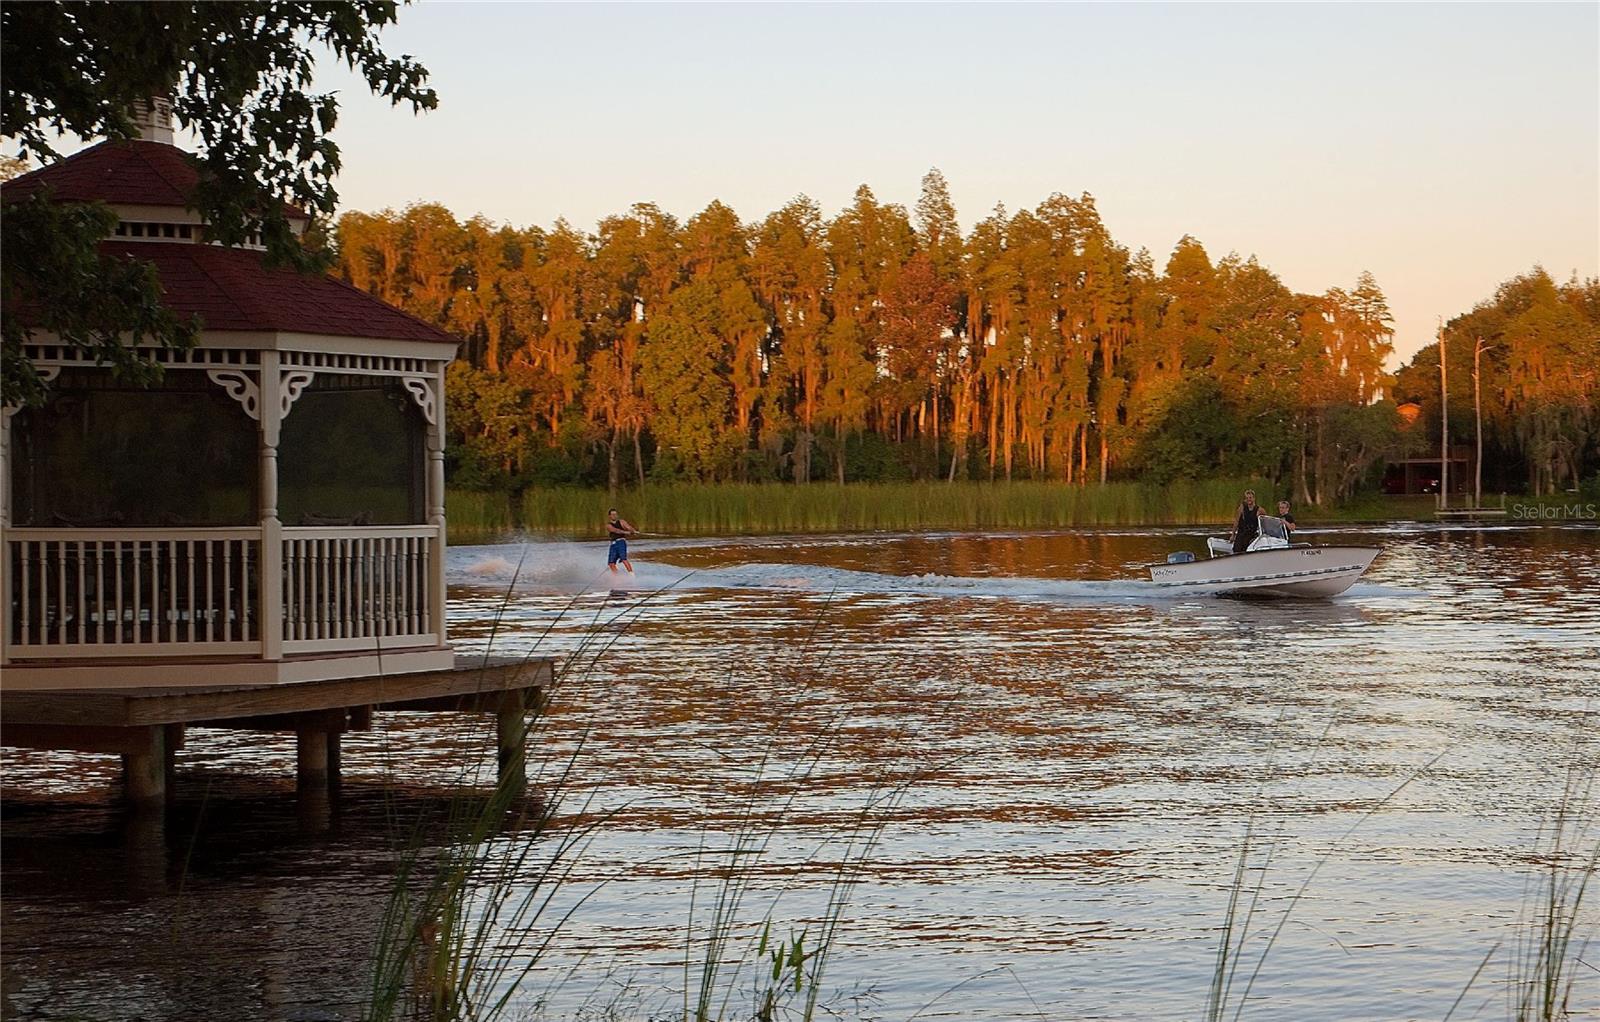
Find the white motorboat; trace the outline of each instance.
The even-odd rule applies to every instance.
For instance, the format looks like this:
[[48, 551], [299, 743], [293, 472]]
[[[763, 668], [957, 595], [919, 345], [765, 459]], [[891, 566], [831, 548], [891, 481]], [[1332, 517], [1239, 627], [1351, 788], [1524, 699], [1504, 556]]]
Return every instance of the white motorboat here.
[[1199, 594], [1262, 597], [1326, 598], [1343, 594], [1368, 569], [1379, 552], [1379, 547], [1351, 546], [1322, 546], [1292, 542], [1284, 520], [1264, 515], [1259, 518], [1260, 532], [1243, 553], [1234, 554], [1231, 542], [1214, 536], [1207, 541], [1209, 558], [1202, 560], [1185, 551], [1171, 554], [1165, 563], [1149, 565], [1151, 579], [1156, 585]]

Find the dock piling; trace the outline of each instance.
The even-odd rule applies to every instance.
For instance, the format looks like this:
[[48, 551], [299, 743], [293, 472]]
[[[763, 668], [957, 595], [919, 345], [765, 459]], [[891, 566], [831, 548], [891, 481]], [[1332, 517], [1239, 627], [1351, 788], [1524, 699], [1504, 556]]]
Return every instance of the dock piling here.
[[137, 809], [164, 809], [167, 793], [167, 734], [164, 725], [152, 725], [137, 730], [133, 747], [123, 754], [125, 793], [128, 802]]
[[327, 734], [327, 750], [326, 754], [327, 768], [327, 781], [330, 794], [337, 795], [341, 784], [342, 756], [341, 746], [342, 732], [330, 730]]
[[177, 785], [176, 752], [183, 747], [185, 739], [185, 726], [181, 724], [165, 724], [164, 729], [162, 755], [165, 799], [170, 804], [176, 796]]
[[297, 816], [302, 832], [310, 834], [321, 834], [329, 829], [331, 818], [331, 802], [330, 763], [336, 762], [339, 731], [325, 728], [323, 723], [306, 723], [296, 730], [297, 774]]
[[312, 726], [303, 726], [296, 731], [297, 741], [297, 784], [301, 791], [327, 789], [331, 732]]
[[519, 797], [526, 788], [525, 749], [527, 735], [526, 702], [522, 689], [502, 692], [496, 715], [496, 723], [498, 754], [498, 779], [500, 784]]

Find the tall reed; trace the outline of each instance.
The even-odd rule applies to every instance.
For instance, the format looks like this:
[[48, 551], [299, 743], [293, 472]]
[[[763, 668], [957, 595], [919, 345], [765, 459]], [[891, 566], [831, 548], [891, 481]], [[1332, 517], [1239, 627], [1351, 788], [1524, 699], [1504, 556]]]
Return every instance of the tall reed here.
[[[1264, 934], [1235, 999], [1234, 990], [1247, 963], [1246, 948], [1266, 889], [1266, 879], [1276, 848], [1275, 841], [1267, 841], [1261, 851], [1261, 860], [1252, 866], [1252, 854], [1256, 854], [1254, 817], [1247, 821], [1229, 892], [1226, 914], [1219, 932], [1214, 964], [1203, 1015], [1205, 1022], [1241, 1019], [1255, 983], [1296, 907], [1335, 852], [1363, 825], [1443, 757], [1443, 751], [1418, 768], [1352, 823], [1324, 856], [1317, 861], [1279, 913], [1276, 923]], [[1247, 890], [1247, 876], [1254, 871], [1258, 878], [1253, 888]]]
[[[464, 764], [456, 776], [445, 820], [417, 820], [397, 858], [396, 873], [375, 941], [365, 1022], [493, 1022], [508, 1017], [522, 987], [568, 919], [588, 898], [579, 898], [552, 921], [547, 914], [593, 832], [608, 819], [584, 806], [577, 811], [591, 823], [559, 831], [550, 826], [558, 811], [573, 809], [564, 805], [568, 781], [583, 746], [581, 738], [569, 757], [538, 773], [538, 802], [530, 799], [519, 779], [526, 775], [525, 746], [536, 739], [545, 708], [568, 677], [565, 669], [552, 677], [552, 689], [526, 709], [523, 744], [502, 777], [486, 789], [481, 774], [494, 759], [487, 749]], [[519, 564], [495, 613], [483, 662], [488, 663], [523, 565]], [[553, 627], [553, 623], [533, 641], [521, 660], [525, 668]], [[597, 633], [589, 633], [576, 652], [580, 660]]]
[[[801, 867], [815, 866], [823, 855], [832, 857], [826, 901], [819, 916], [797, 931], [778, 936], [773, 921], [777, 902], [789, 889], [786, 882], [762, 913], [753, 918], [743, 908], [755, 887], [758, 869], [798, 802], [813, 791], [826, 758], [837, 750], [848, 710], [842, 707], [811, 729], [797, 729], [792, 718], [762, 738], [735, 817], [738, 821], [722, 847], [715, 847], [703, 836], [696, 862], [685, 940], [683, 1022], [775, 1022], [779, 1019], [813, 1022], [820, 1017], [843, 1018], [821, 1004], [825, 977], [852, 895], [881, 840], [890, 812], [917, 782], [951, 764], [921, 764], [913, 757], [877, 776], [860, 805], [810, 851]], [[783, 692], [805, 701], [813, 665], [830, 659], [818, 645], [830, 604], [823, 603], [801, 640], [789, 650], [790, 666], [782, 672]], [[752, 962], [762, 970], [754, 977], [752, 1005], [741, 1010], [734, 1007], [735, 994]], [[789, 867], [789, 877], [805, 876], [815, 870]]]
[[1509, 985], [1516, 1022], [1558, 1022], [1572, 1017], [1572, 993], [1581, 975], [1592, 989], [1600, 988], [1600, 968], [1586, 960], [1587, 947], [1600, 935], [1600, 921], [1583, 916], [1590, 885], [1600, 869], [1600, 828], [1593, 800], [1596, 774], [1593, 767], [1569, 766], [1561, 797], [1542, 827], [1535, 855], [1542, 865], [1532, 891], [1524, 897], [1524, 915], [1519, 926]]
[[491, 542], [515, 533], [523, 527], [513, 514], [507, 496], [502, 493], [448, 489], [446, 493], [446, 512], [449, 532], [448, 541], [452, 544], [465, 544]]
[[[575, 812], [562, 802], [582, 747], [581, 739], [569, 757], [542, 774], [537, 805], [525, 801], [521, 789], [503, 781], [484, 791], [479, 775], [487, 756], [462, 771], [443, 827], [420, 824], [401, 853], [375, 947], [365, 1022], [492, 1022], [521, 1015], [530, 997], [524, 985], [572, 915], [595, 891], [576, 898], [554, 918], [546, 918], [592, 835], [610, 817], [583, 806], [574, 813], [592, 822], [566, 831], [552, 827], [553, 818]], [[777, 745], [792, 732], [767, 735], [727, 848], [704, 836], [694, 869], [685, 937], [683, 1022], [796, 1019], [811, 1022], [819, 1016], [825, 971], [859, 873], [876, 847], [890, 806], [907, 790], [912, 777], [887, 777], [841, 829], [827, 838], [804, 862], [814, 864], [826, 848], [834, 857], [829, 893], [821, 916], [799, 932], [777, 937], [773, 904], [754, 919], [745, 909], [764, 855], [841, 730], [833, 719], [794, 754], [780, 756]], [[648, 593], [608, 620], [598, 611], [559, 671], [557, 687], [594, 680], [608, 654], [657, 593]], [[748, 1006], [735, 1006], [752, 960], [766, 969], [750, 989]], [[823, 630], [818, 626], [793, 654], [795, 664], [812, 663], [810, 644]], [[515, 576], [495, 618], [489, 646], [498, 638]], [[530, 741], [536, 735], [543, 700], [528, 723]], [[557, 623], [552, 621], [533, 642], [530, 658]], [[576, 596], [560, 617], [575, 611]]]

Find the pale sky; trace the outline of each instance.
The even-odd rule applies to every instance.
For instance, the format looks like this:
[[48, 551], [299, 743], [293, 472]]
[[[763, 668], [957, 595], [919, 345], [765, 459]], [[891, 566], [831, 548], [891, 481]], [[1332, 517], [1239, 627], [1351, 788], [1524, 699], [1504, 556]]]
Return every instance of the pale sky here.
[[948, 178], [964, 231], [1001, 201], [1010, 210], [1034, 206], [1053, 192], [1092, 193], [1113, 236], [1131, 248], [1149, 247], [1159, 269], [1182, 234], [1197, 236], [1213, 257], [1253, 253], [1295, 290], [1319, 292], [1371, 270], [1390, 299], [1402, 357], [1431, 340], [1436, 318], [1467, 310], [1503, 280], [1541, 263], [1557, 278], [1600, 275], [1600, 5], [843, 5], [551, 5], [432, 1], [405, 8], [383, 38], [389, 52], [414, 54], [430, 69], [441, 106], [425, 116], [390, 108], [331, 60], [318, 86], [340, 90], [341, 209], [371, 210], [430, 200], [502, 223], [548, 226], [560, 216], [589, 231], [601, 217], [647, 200], [684, 219], [720, 198], [749, 222], [804, 191], [832, 216], [864, 182], [884, 201], [914, 204], [924, 172], [937, 165]]
[[1320, 291], [1371, 270], [1390, 298], [1403, 356], [1431, 340], [1434, 324], [1488, 296], [1497, 283], [1540, 262], [1556, 277], [1600, 275], [1600, 5], [1303, 5], [811, 6], [549, 5], [427, 2], [403, 10], [385, 45], [423, 60], [441, 97], [439, 110], [416, 119], [364, 96], [348, 75], [324, 79], [347, 96], [337, 135], [343, 151], [342, 208], [370, 210], [428, 199], [500, 222], [547, 226], [561, 215], [584, 229], [637, 201], [653, 201], [684, 219], [718, 197], [751, 221], [805, 191], [831, 216], [863, 181], [883, 200], [912, 204], [929, 166], [946, 173], [964, 230], [995, 206], [1032, 207], [1053, 192], [1092, 192], [1114, 237], [1133, 248], [1149, 247], [1160, 267], [1182, 234], [1195, 234], [1213, 256], [1254, 253], [1296, 290]]

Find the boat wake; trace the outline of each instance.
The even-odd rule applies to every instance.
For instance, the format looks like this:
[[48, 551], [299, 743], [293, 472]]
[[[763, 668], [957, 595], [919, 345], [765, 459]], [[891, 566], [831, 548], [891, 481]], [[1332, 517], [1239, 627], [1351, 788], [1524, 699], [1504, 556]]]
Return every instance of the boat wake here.
[[[847, 595], [907, 595], [940, 598], [976, 598], [1108, 602], [1166, 602], [1196, 598], [1196, 594], [1179, 592], [1143, 579], [1082, 580], [1011, 576], [898, 575], [800, 563], [748, 563], [695, 569], [662, 562], [650, 550], [637, 549], [634, 573], [611, 573], [600, 561], [596, 544], [541, 542], [512, 547], [462, 547], [449, 550], [449, 581], [453, 584], [504, 587], [557, 594], [674, 592], [708, 590], [738, 590]], [[1425, 594], [1366, 582], [1354, 586], [1348, 595], [1361, 598], [1409, 597]]]

